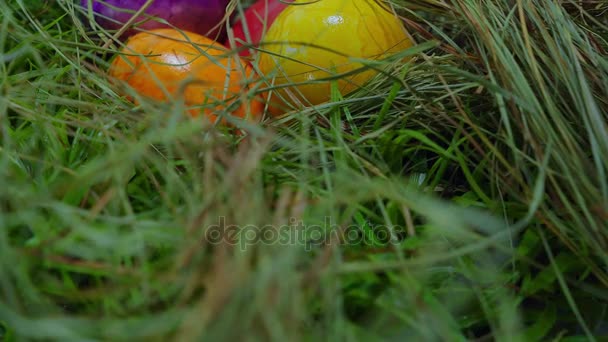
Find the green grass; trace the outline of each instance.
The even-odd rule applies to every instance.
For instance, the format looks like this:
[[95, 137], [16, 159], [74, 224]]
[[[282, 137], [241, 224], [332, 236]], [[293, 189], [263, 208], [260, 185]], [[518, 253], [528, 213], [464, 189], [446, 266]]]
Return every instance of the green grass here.
[[[253, 340], [373, 340], [396, 339], [423, 340], [578, 341], [608, 338], [608, 6], [600, 1], [495, 0], [393, 0], [419, 45], [401, 55], [414, 54], [414, 61], [394, 67], [354, 94], [332, 93], [332, 102], [245, 127], [246, 137], [182, 117], [180, 103], [161, 105], [144, 100], [137, 107], [123, 99], [105, 75], [109, 59], [119, 47], [107, 33], [82, 22], [83, 12], [70, 1], [0, 0], [0, 341], [41, 340], [234, 340], [246, 337]], [[231, 239], [215, 240], [223, 229]]]

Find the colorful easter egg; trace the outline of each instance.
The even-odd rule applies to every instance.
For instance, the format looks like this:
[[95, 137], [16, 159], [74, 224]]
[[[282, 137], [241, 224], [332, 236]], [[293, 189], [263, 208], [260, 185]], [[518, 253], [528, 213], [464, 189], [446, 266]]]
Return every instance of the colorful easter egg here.
[[[226, 13], [226, 7], [230, 0], [154, 0], [135, 21], [133, 25], [142, 30], [150, 30], [158, 28], [168, 28], [172, 26], [178, 29], [192, 32], [211, 37], [222, 32], [222, 21]], [[104, 28], [108, 30], [117, 30], [121, 28], [146, 4], [148, 0], [81, 0], [81, 6], [87, 10], [91, 8], [96, 21]], [[138, 31], [130, 27], [121, 37], [127, 38]], [[164, 23], [155, 19], [162, 19], [170, 25]]]
[[237, 100], [241, 103], [230, 113], [234, 116], [256, 119], [261, 115], [263, 108], [262, 103], [250, 97], [247, 92], [252, 72], [251, 67], [243, 62], [237, 61], [223, 45], [208, 38], [191, 32], [182, 32], [172, 29], [157, 29], [149, 32], [138, 33], [129, 39], [119, 55], [115, 57], [109, 70], [110, 76], [127, 84], [144, 97], [160, 101], [172, 101], [182, 99], [189, 108], [187, 112], [196, 117], [202, 111], [212, 122], [216, 121], [218, 112], [225, 111]]
[[408, 48], [413, 44], [400, 20], [384, 2], [372, 0], [325, 0], [319, 1], [297, 0], [279, 14], [263, 39], [267, 53], [260, 53], [259, 68], [267, 78], [272, 78], [272, 84], [284, 87], [276, 91], [272, 99], [271, 112], [276, 114], [286, 109], [279, 96], [292, 102], [294, 96], [302, 106], [314, 105], [326, 102], [330, 99], [330, 78], [336, 79], [339, 90], [345, 95], [364, 85], [379, 73], [375, 70], [364, 68], [364, 64], [353, 59], [377, 60]]
[[[232, 27], [235, 41], [235, 47], [239, 48], [239, 54], [244, 57], [250, 56], [250, 49], [242, 47], [252, 46], [256, 47], [262, 38], [276, 18], [288, 5], [289, 0], [259, 0], [244, 11], [243, 17], [238, 19]], [[231, 46], [229, 41], [226, 40], [225, 46]]]

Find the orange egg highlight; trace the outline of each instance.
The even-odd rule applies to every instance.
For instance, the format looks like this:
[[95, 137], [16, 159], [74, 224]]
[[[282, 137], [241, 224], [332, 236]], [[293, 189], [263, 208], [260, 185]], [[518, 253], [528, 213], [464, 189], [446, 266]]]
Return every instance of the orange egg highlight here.
[[188, 108], [190, 115], [196, 118], [201, 111], [213, 122], [217, 121], [218, 113], [224, 111], [236, 101], [241, 100], [240, 104], [230, 115], [248, 119], [259, 119], [263, 111], [262, 101], [247, 94], [253, 75], [251, 67], [229, 54], [229, 50], [219, 43], [204, 36], [189, 32], [170, 29], [156, 29], [134, 35], [127, 41], [126, 45], [114, 59], [109, 70], [109, 75], [125, 82], [142, 96], [160, 101], [171, 101], [183, 99], [187, 107], [202, 106], [198, 108]]

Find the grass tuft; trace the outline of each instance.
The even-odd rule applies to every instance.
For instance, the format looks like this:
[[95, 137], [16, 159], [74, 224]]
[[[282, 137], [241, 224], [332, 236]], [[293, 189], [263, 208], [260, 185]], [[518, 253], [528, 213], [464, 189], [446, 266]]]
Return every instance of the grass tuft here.
[[[391, 0], [418, 45], [391, 58], [365, 65], [382, 71], [374, 80], [352, 94], [341, 94], [334, 85], [329, 103], [288, 112], [285, 116], [267, 119], [260, 125], [241, 125], [242, 134], [182, 116], [183, 103], [160, 104], [142, 98], [137, 106], [129, 103], [106, 75], [110, 59], [123, 44], [85, 18], [88, 13], [71, 1], [0, 1], [0, 325], [0, 341], [35, 340], [228, 340], [246, 337], [268, 340], [348, 339], [477, 340], [601, 340], [607, 338], [608, 188], [608, 8], [602, 1], [565, 1]], [[236, 15], [251, 2], [232, 0], [229, 7]], [[415, 56], [409, 63], [394, 63], [408, 54]], [[255, 89], [260, 93], [277, 88], [271, 84]]]

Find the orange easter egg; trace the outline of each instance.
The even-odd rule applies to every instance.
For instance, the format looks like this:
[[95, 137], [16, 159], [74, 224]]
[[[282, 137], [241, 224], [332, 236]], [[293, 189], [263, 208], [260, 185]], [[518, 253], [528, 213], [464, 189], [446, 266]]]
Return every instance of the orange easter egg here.
[[247, 93], [254, 74], [249, 66], [230, 55], [228, 49], [219, 43], [199, 34], [171, 29], [157, 29], [136, 34], [129, 39], [119, 55], [115, 57], [109, 70], [110, 76], [125, 82], [142, 96], [160, 101], [171, 101], [183, 98], [189, 113], [194, 117], [203, 112], [212, 122], [216, 121], [219, 112], [228, 110], [236, 100], [241, 102], [230, 114], [242, 118], [259, 119], [263, 110], [262, 103]]

